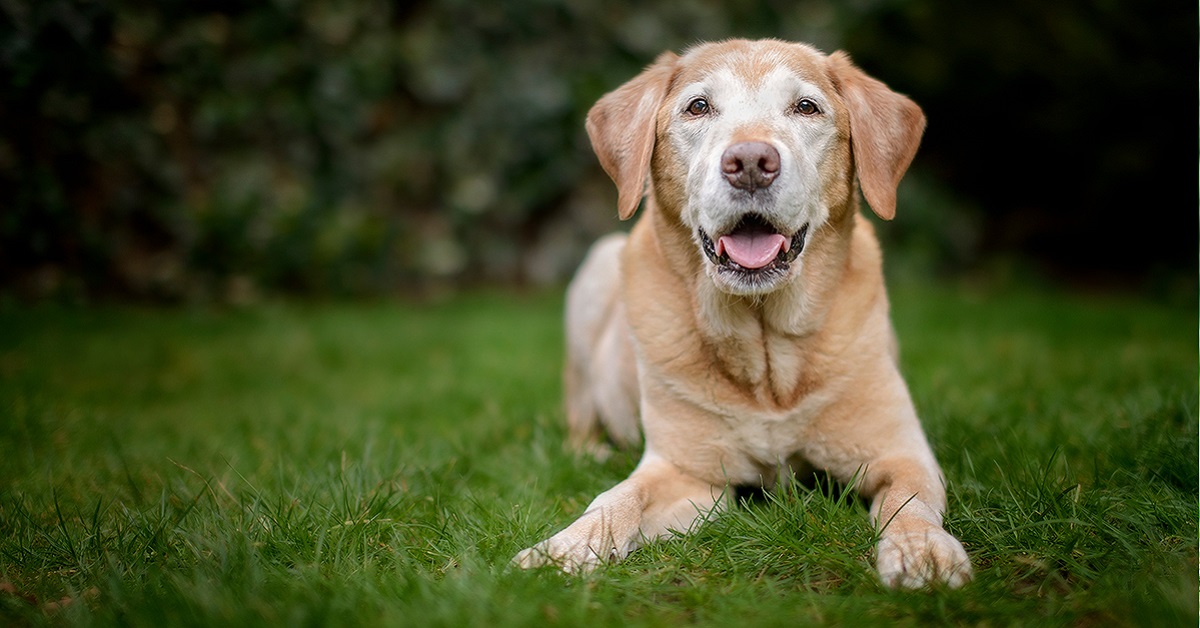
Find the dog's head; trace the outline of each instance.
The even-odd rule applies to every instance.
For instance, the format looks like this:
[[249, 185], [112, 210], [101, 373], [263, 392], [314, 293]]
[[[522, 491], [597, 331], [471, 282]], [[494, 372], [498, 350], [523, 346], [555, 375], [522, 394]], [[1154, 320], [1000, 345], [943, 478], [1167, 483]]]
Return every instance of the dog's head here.
[[693, 47], [681, 57], [666, 52], [641, 74], [602, 98], [589, 113], [586, 127], [602, 166], [617, 183], [619, 216], [627, 220], [637, 209], [652, 171], [656, 201], [690, 231], [707, 273], [719, 289], [734, 294], [764, 294], [777, 289], [797, 274], [807, 242], [829, 222], [855, 210], [854, 177], [872, 209], [885, 220], [894, 217], [897, 186], [917, 149], [926, 122], [919, 106], [861, 71], [841, 52], [827, 56], [806, 45], [782, 42], [736, 40]]

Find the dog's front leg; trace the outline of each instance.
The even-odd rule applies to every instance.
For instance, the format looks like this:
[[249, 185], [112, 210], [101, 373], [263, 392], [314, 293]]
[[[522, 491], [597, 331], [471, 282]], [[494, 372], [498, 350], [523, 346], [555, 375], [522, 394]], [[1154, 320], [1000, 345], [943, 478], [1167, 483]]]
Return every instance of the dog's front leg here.
[[942, 583], [952, 588], [960, 586], [971, 579], [972, 573], [969, 559], [961, 543], [942, 528], [945, 505], [945, 492], [937, 470], [913, 458], [894, 458], [870, 462], [859, 485], [859, 492], [872, 499], [871, 515], [881, 533], [877, 549], [877, 569], [883, 582], [890, 587], [917, 588], [936, 583]]
[[620, 560], [648, 540], [669, 536], [674, 532], [685, 532], [722, 502], [723, 488], [687, 475], [664, 459], [648, 450], [630, 477], [598, 496], [575, 522], [555, 535], [517, 554], [513, 562], [524, 568], [555, 564], [565, 571], [573, 573], [590, 571], [602, 562]]

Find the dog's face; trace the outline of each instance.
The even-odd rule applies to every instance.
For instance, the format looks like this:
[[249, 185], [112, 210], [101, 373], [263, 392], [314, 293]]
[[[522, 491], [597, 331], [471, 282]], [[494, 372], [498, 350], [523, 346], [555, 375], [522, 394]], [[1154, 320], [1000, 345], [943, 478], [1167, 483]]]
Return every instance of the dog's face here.
[[589, 115], [588, 129], [601, 162], [619, 185], [621, 217], [629, 217], [639, 202], [647, 171], [652, 171], [655, 194], [660, 206], [692, 233], [697, 257], [718, 289], [733, 294], [766, 294], [798, 276], [806, 246], [831, 218], [853, 210], [855, 173], [873, 209], [887, 219], [894, 213], [895, 187], [916, 150], [925, 119], [915, 104], [862, 73], [841, 54], [827, 56], [805, 45], [771, 41], [732, 41], [695, 47], [682, 57], [666, 54], [643, 73], [599, 102]]
[[720, 289], [737, 295], [771, 292], [798, 271], [807, 238], [827, 221], [834, 206], [843, 205], [850, 192], [849, 126], [841, 99], [825, 71], [823, 56], [801, 45], [782, 47], [744, 47], [729, 51], [718, 45], [695, 49], [679, 63], [679, 71], [659, 111], [657, 137], [659, 144], [654, 170], [656, 183], [681, 186], [685, 193], [679, 217], [694, 235], [695, 243], [707, 262], [704, 269]]

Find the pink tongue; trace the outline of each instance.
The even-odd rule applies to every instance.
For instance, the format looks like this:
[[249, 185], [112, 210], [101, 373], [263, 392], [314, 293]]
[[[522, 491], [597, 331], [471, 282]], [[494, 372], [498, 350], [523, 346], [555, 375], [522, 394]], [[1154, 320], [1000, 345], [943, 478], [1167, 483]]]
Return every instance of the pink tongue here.
[[727, 253], [731, 260], [744, 268], [751, 269], [759, 269], [771, 263], [777, 256], [781, 250], [786, 251], [788, 244], [787, 238], [780, 234], [754, 233], [740, 233], [719, 237], [716, 251], [718, 256], [723, 252]]

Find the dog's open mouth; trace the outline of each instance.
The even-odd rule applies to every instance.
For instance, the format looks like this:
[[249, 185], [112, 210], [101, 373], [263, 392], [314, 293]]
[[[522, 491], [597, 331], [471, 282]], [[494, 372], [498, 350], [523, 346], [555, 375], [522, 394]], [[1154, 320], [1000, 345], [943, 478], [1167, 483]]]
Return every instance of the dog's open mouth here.
[[706, 257], [720, 270], [733, 272], [748, 277], [766, 276], [785, 271], [804, 249], [809, 226], [805, 224], [800, 230], [789, 236], [784, 234], [758, 214], [747, 214], [731, 231], [717, 237], [716, 241], [702, 230], [698, 231]]

